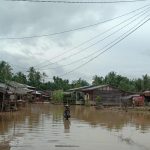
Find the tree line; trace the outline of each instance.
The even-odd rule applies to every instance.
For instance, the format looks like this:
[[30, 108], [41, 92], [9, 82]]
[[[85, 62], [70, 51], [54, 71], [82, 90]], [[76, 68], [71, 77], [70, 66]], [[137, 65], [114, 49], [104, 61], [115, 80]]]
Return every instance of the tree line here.
[[[38, 71], [33, 67], [30, 67], [25, 75], [22, 71], [15, 73], [14, 74], [12, 66], [7, 62], [3, 61], [0, 61], [0, 82], [5, 82], [6, 80], [15, 81], [22, 84], [27, 84], [31, 86], [33, 86], [40, 90], [67, 90], [71, 88], [81, 87], [82, 86], [86, 86], [90, 85], [87, 81], [80, 78], [77, 80], [71, 81], [71, 84], [68, 79], [63, 79], [59, 77], [55, 76], [53, 77], [53, 81], [47, 81], [46, 78], [47, 77], [46, 73]], [[108, 84], [115, 87], [119, 88], [119, 89], [131, 92], [138, 92], [148, 90], [150, 90], [150, 76], [146, 74], [147, 75], [143, 75], [141, 78], [133, 79], [129, 79], [129, 78], [118, 74], [112, 71], [113, 72], [108, 73], [105, 77], [96, 75], [94, 76], [92, 81], [92, 85], [101, 85]]]

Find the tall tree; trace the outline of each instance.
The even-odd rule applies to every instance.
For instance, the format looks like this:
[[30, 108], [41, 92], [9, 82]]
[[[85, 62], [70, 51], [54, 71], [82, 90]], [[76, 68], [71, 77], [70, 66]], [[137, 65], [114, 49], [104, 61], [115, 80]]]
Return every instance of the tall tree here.
[[11, 66], [6, 62], [5, 61], [1, 61], [0, 64], [0, 80], [4, 81], [7, 80], [11, 80], [12, 76], [13, 75]]
[[89, 84], [87, 81], [80, 78], [77, 80], [72, 81], [72, 86], [73, 88], [85, 86], [88, 86]]
[[140, 78], [134, 80], [135, 86], [136, 91], [142, 91], [144, 89], [143, 84], [143, 80]]
[[109, 74], [105, 76], [105, 83], [112, 85], [112, 86], [116, 86], [117, 88], [117, 74], [114, 72], [109, 72], [111, 73], [107, 73]]
[[150, 90], [150, 75], [149, 77], [146, 73], [146, 75], [143, 75], [142, 79], [143, 77], [143, 90]]
[[27, 84], [27, 80], [26, 75], [25, 75], [21, 72], [19, 72], [15, 74], [12, 79], [17, 82], [24, 84]]
[[28, 73], [28, 81], [29, 85], [34, 86], [38, 88], [40, 87], [42, 76], [40, 72], [35, 70], [35, 68], [34, 67], [30, 67]]
[[96, 74], [93, 78], [92, 85], [100, 85], [104, 84], [104, 78], [102, 77], [98, 77]]
[[53, 79], [54, 81], [53, 85], [55, 90], [57, 90], [61, 89], [66, 90], [70, 88], [69, 82], [70, 81], [65, 79], [64, 81], [62, 78], [56, 77], [54, 75]]
[[42, 78], [43, 84], [45, 81], [45, 77], [46, 79], [47, 75], [44, 71], [42, 74]]

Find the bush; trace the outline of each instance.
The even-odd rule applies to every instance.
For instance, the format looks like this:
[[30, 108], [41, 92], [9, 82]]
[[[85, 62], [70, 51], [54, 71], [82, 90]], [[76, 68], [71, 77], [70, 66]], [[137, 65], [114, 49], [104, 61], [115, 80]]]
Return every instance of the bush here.
[[62, 90], [56, 90], [58, 91], [54, 91], [52, 95], [52, 100], [55, 102], [59, 103], [63, 102], [63, 99], [64, 95]]
[[101, 102], [101, 98], [102, 97], [98, 96], [96, 98], [96, 104], [100, 104]]

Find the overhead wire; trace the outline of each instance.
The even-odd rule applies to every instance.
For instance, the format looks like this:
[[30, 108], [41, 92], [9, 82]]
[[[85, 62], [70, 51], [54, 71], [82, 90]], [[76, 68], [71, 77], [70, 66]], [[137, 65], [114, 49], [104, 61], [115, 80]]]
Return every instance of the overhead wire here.
[[[55, 69], [62, 67], [64, 67], [69, 66], [73, 64], [78, 63], [83, 60], [88, 58], [95, 54], [95, 53], [96, 52], [92, 53], [87, 56], [74, 61], [73, 61], [70, 63], [63, 65], [58, 66], [56, 67], [45, 69], [40, 69], [42, 70]], [[129, 25], [135, 21], [140, 17], [147, 13], [148, 12], [143, 13], [142, 15], [131, 21], [126, 25], [122, 27], [116, 31], [111, 34], [107, 36], [101, 40], [88, 47], [88, 48], [94, 45], [99, 43], [100, 42], [113, 35], [117, 33]], [[109, 45], [108, 43], [108, 45], [103, 48], [103, 49]], [[148, 11], [149, 13], [149, 10]]]
[[88, 28], [102, 24], [104, 24], [104, 23], [112, 21], [125, 16], [135, 12], [139, 10], [149, 6], [150, 4], [146, 5], [145, 5], [139, 8], [132, 11], [116, 17], [103, 21], [102, 21], [92, 24], [84, 26], [78, 28], [70, 29], [58, 32], [48, 34], [36, 35], [29, 36], [17, 37], [0, 37], [0, 40], [16, 40], [20, 39], [21, 41], [21, 39], [36, 38], [42, 37], [51, 36], [62, 34], [75, 31], [84, 29]]
[[37, 2], [44, 3], [57, 3], [61, 4], [59, 3], [70, 4], [105, 4], [120, 3], [127, 3], [140, 2], [144, 2], [148, 0], [125, 0], [111, 1], [71, 1], [67, 0], [69, 1], [65, 0], [4, 0], [7, 1], [16, 1], [20, 2], [18, 1], [29, 2], [34, 2], [39, 3]]
[[[146, 18], [150, 16], [149, 14], [148, 16], [144, 18], [142, 23], [140, 23], [141, 21], [136, 24], [136, 26], [135, 26], [129, 30], [125, 33], [121, 35], [118, 39], [117, 41], [117, 39], [112, 42], [113, 43], [115, 43], [111, 45], [107, 48], [95, 56], [90, 59], [84, 63], [78, 66], [70, 71], [65, 73], [61, 75], [58, 76], [61, 77], [62, 77], [67, 75], [75, 71], [76, 70], [77, 70], [82, 67], [89, 63], [101, 55], [109, 50], [116, 45], [122, 41], [137, 30], [150, 20], [150, 18], [146, 19]], [[53, 79], [48, 77], [47, 77], [47, 79]]]
[[[91, 47], [99, 42], [102, 41], [107, 38], [110, 37], [112, 35], [120, 31], [119, 30], [116, 31], [101, 40], [89, 46], [89, 47], [84, 48], [85, 51], [87, 48]], [[136, 14], [133, 16], [127, 19], [128, 19], [120, 23], [117, 26], [121, 25], [123, 23], [135, 17], [136, 16], [144, 12], [144, 11], [148, 10], [149, 8], [146, 9]], [[86, 56], [86, 57], [74, 61], [68, 64], [62, 65], [61, 66], [68, 66], [72, 64], [73, 64], [78, 62], [81, 61], [82, 59], [85, 59], [91, 56], [91, 53], [90, 56]], [[55, 67], [56, 68], [40, 69], [40, 68], [38, 68], [38, 71], [39, 69], [41, 70], [55, 69], [59, 67]], [[135, 19], [129, 23], [130, 23], [137, 19]], [[128, 25], [125, 25], [124, 27]], [[94, 54], [92, 53], [92, 55]], [[74, 53], [73, 55], [75, 55]], [[25, 70], [25, 68], [23, 68]], [[120, 29], [121, 30], [122, 28]], [[71, 56], [68, 56], [71, 57]], [[144, 13], [145, 14], [145, 13]], [[142, 14], [143, 15], [143, 14]], [[141, 15], [140, 15], [141, 16]], [[27, 68], [26, 69], [27, 69]]]
[[[101, 34], [99, 35], [104, 35], [102, 34], [106, 33], [111, 30], [123, 24], [131, 19], [132, 19], [137, 16], [138, 16], [136, 19], [135, 19], [131, 21], [126, 25], [122, 27], [119, 29], [116, 30], [118, 31], [115, 31], [102, 39], [97, 41], [96, 42], [92, 44], [87, 47], [84, 48], [79, 51], [77, 51], [77, 52], [70, 55], [57, 61], [50, 64], [48, 64], [44, 66], [39, 67], [38, 69], [40, 68], [44, 68], [48, 66], [52, 66], [51, 65], [59, 63], [64, 60], [69, 59], [72, 57], [74, 57], [74, 56], [79, 54], [85, 51], [91, 47], [97, 44], [98, 44], [111, 36], [115, 34], [127, 26], [131, 24], [130, 23], [134, 22], [135, 21], [139, 18], [145, 14], [149, 11], [150, 7], [146, 9], [145, 10], [140, 12], [129, 18], [118, 24], [107, 30]], [[42, 69], [42, 70], [55, 69], [59, 67], [66, 66], [73, 64], [80, 61], [81, 60], [82, 60], [82, 58], [77, 60], [75, 61], [74, 61], [71, 63], [64, 65], [63, 65], [56, 67], [46, 69]], [[88, 55], [91, 56], [91, 55], [92, 54]], [[83, 57], [86, 58], [88, 57]], [[137, 15], [141, 15], [139, 16]]]
[[[99, 34], [97, 34], [97, 35], [87, 40], [72, 48], [62, 53], [55, 56], [48, 60], [46, 60], [36, 65], [33, 66], [36, 67], [41, 66], [41, 65], [49, 62], [52, 63], [51, 61], [66, 54], [71, 52], [72, 51], [73, 51], [78, 48], [92, 40], [98, 37], [99, 36], [101, 35]], [[96, 24], [101, 24], [112, 21], [125, 16], [140, 10], [146, 7], [150, 6], [150, 4], [148, 5], [146, 5], [137, 9], [134, 10], [128, 13], [126, 13], [117, 17], [104, 21], [100, 23], [100, 22]]]
[[[97, 25], [101, 23], [102, 24], [107, 22], [112, 21], [116, 19], [120, 18], [129, 14], [137, 11], [141, 9], [149, 6], [150, 5], [146, 5], [144, 6], [139, 8], [128, 13], [122, 15], [108, 20], [101, 22], [95, 24], [89, 25], [90, 27], [91, 25], [91, 27], [96, 25], [97, 24]], [[51, 34], [52, 35], [57, 34], [61, 34], [67, 32], [71, 32], [72, 30], [69, 31], [68, 29], [67, 31], [59, 32]], [[77, 29], [78, 28], [74, 29], [75, 30], [74, 31], [83, 28], [88, 28], [88, 26], [85, 26], [83, 27], [82, 27], [79, 29], [79, 28]], [[49, 35], [41, 35], [44, 36], [51, 36]], [[27, 38], [25, 37], [20, 37], [23, 38]], [[33, 38], [31, 37], [26, 37], [29, 38]], [[0, 38], [0, 39], [4, 39], [2, 38]], [[61, 54], [64, 55], [64, 54], [65, 53]], [[3, 38], [6, 39], [8, 38]], [[60, 54], [59, 56], [61, 56]], [[16, 37], [16, 39], [17, 39], [17, 38]], [[58, 56], [57, 55], [57, 57], [58, 57]], [[56, 57], [55, 56], [55, 58], [56, 58]], [[54, 58], [53, 57], [53, 59], [54, 59]], [[37, 66], [37, 65], [36, 64], [36, 66]], [[24, 69], [25, 69], [25, 68], [24, 67]]]
[[[0, 37], [0, 40], [5, 40], [10, 39], [14, 40], [12, 39], [16, 40], [14, 39], [20, 39], [33, 38], [47, 36], [51, 36], [59, 34], [61, 34], [74, 31], [83, 29], [91, 27], [102, 24], [115, 20], [130, 14], [142, 9], [149, 6], [150, 4], [146, 5], [145, 5], [139, 8], [132, 11], [116, 17], [114, 18], [103, 21], [98, 22], [94, 24], [89, 25], [78, 28], [73, 29], [69, 30], [66, 30], [61, 32], [51, 33], [53, 34], [41, 35], [32, 36], [24, 37], [6, 37], [8, 38], [4, 37]], [[93, 39], [94, 39], [100, 35], [97, 35], [93, 37], [88, 40], [85, 41], [73, 48], [67, 51], [55, 56], [52, 58], [41, 63], [38, 63], [40, 64], [33, 66], [36, 67], [42, 64], [47, 62], [48, 61], [52, 60], [56, 58], [64, 55], [69, 52], [74, 50], [74, 49], [78, 48], [83, 45], [92, 40]], [[24, 67], [23, 70], [28, 69]], [[19, 68], [21, 68], [20, 66]]]

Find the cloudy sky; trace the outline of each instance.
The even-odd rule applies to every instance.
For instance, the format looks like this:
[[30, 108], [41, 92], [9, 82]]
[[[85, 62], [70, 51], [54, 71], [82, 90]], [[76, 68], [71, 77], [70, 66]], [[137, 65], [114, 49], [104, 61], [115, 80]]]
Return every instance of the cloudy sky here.
[[[100, 53], [105, 50], [119, 37], [124, 35], [141, 23], [148, 19], [149, 12], [148, 1], [131, 3], [105, 4], [60, 4], [44, 3], [22, 2], [13, 2], [0, 0], [0, 59], [9, 62], [12, 66], [15, 72], [20, 71], [26, 73], [29, 67], [33, 66], [37, 69], [47, 74], [50, 79], [53, 75], [58, 76], [72, 80], [77, 79], [80, 77], [89, 81], [93, 78], [91, 77], [95, 75], [105, 76], [108, 72], [113, 71], [130, 78], [135, 78], [140, 77], [145, 74], [150, 74], [150, 41], [149, 43], [150, 35], [150, 21], [145, 24], [125, 39], [101, 55]], [[54, 36], [47, 36], [34, 38], [16, 39], [8, 39], [11, 38], [16, 38], [50, 34], [82, 27], [86, 26], [114, 18], [137, 9], [140, 8], [139, 10], [117, 19], [82, 30], [78, 30], [62, 34], [58, 34]], [[81, 67], [81, 65], [93, 59], [92, 61]]]

